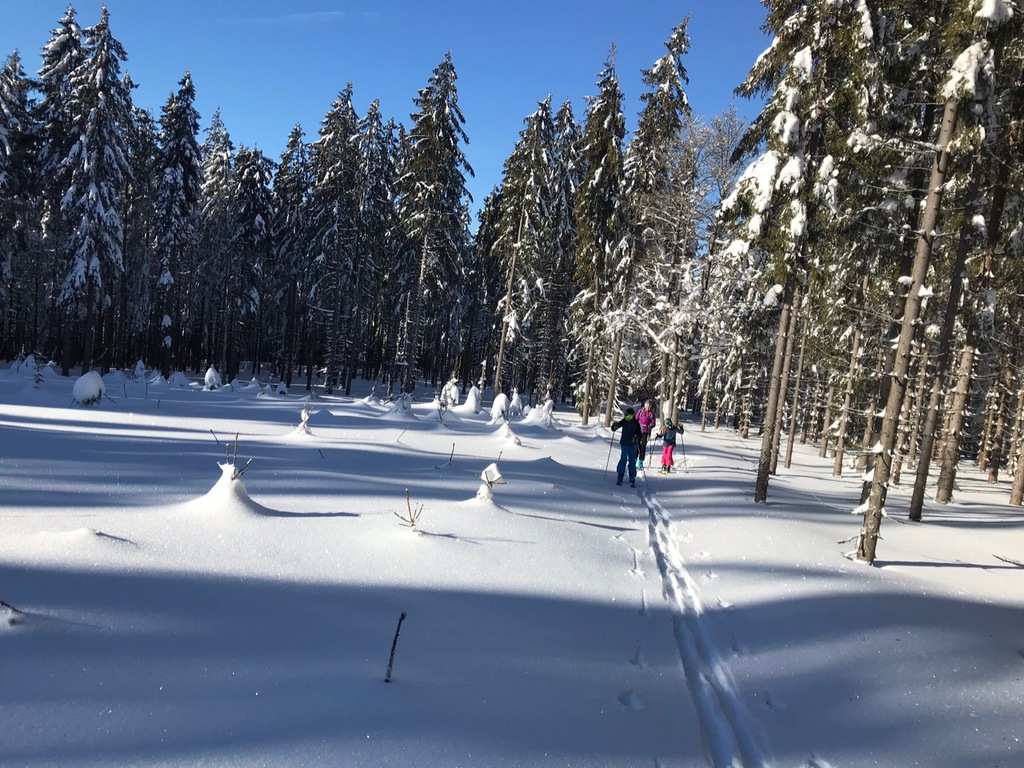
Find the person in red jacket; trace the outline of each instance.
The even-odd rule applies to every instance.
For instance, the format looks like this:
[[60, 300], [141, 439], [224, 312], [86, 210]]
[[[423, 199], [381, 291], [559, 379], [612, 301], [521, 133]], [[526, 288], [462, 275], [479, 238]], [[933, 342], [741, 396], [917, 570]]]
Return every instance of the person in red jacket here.
[[643, 470], [648, 441], [655, 426], [657, 421], [657, 414], [654, 408], [654, 401], [649, 399], [635, 416], [640, 429], [637, 446], [638, 448], [638, 457], [637, 468]]

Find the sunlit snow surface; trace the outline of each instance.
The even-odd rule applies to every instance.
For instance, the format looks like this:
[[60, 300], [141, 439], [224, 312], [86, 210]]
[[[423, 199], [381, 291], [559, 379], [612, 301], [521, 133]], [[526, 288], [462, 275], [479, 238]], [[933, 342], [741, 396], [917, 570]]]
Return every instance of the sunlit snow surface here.
[[[346, 399], [235, 382], [205, 390], [206, 378], [108, 375], [100, 402], [83, 408], [72, 395], [75, 379], [34, 367], [0, 373], [0, 766], [831, 766], [1024, 766], [1024, 514], [1006, 505], [1008, 482], [989, 487], [971, 466], [962, 467], [955, 504], [926, 507], [924, 524], [906, 523], [906, 487], [891, 491], [875, 568], [851, 562], [861, 470], [850, 468], [837, 480], [815, 446], [796, 445], [794, 465], [771, 479], [768, 505], [751, 503], [758, 440], [743, 441], [728, 428], [706, 431], [689, 415], [672, 475], [640, 474], [636, 490], [613, 485], [618, 448], [598, 422], [583, 426], [570, 409], [528, 403], [510, 423], [492, 412], [490, 394], [441, 410], [428, 393], [405, 404], [372, 395], [369, 383]], [[405, 611], [390, 685], [383, 679], [399, 616]], [[409, 508], [420, 511], [415, 527], [403, 523]]]

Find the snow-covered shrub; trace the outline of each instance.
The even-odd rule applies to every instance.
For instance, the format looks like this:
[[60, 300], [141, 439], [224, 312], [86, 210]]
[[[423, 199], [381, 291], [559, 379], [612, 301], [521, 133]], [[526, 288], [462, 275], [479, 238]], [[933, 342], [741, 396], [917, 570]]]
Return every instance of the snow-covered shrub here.
[[504, 393], [500, 393], [495, 397], [491, 407], [491, 423], [509, 419], [509, 413], [510, 403], [508, 398]]
[[457, 379], [453, 377], [443, 388], [441, 394], [441, 400], [447, 407], [453, 407], [459, 405], [459, 389]]
[[75, 401], [84, 406], [89, 406], [97, 404], [103, 397], [105, 393], [105, 385], [102, 378], [98, 372], [94, 371], [89, 371], [78, 378], [75, 383], [73, 389], [73, 397]]
[[136, 364], [133, 371], [132, 378], [136, 380], [143, 380], [146, 372], [146, 368], [143, 361], [139, 359]]
[[508, 418], [513, 418], [523, 414], [523, 405], [521, 397], [517, 389], [513, 389], [513, 394], [509, 405]]
[[210, 366], [207, 370], [204, 377], [204, 388], [207, 390], [215, 390], [220, 388], [223, 384], [221, 376], [214, 366]]
[[189, 383], [187, 378], [183, 372], [179, 371], [172, 373], [168, 380], [169, 384], [174, 387], [187, 387]]

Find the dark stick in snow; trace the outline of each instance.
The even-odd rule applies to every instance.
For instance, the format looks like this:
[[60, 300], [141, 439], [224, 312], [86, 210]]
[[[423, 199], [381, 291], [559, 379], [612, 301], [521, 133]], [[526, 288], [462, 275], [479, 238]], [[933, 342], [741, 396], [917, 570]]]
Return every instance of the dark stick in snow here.
[[390, 653], [385, 679], [385, 683], [390, 683], [392, 678], [393, 664], [401, 627], [403, 622], [407, 615], [405, 611], [403, 611], [399, 618]]
[[998, 555], [992, 555], [997, 559], [1010, 564], [1020, 567], [1024, 568], [1024, 562], [1010, 558], [1005, 557]]

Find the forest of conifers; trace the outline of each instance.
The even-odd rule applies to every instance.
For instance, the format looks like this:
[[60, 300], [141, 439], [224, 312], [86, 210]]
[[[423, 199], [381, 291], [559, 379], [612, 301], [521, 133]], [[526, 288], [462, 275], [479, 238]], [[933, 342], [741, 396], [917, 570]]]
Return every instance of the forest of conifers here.
[[217, 113], [201, 137], [192, 79], [187, 71], [157, 117], [133, 106], [124, 47], [113, 37], [106, 9], [96, 25], [81, 29], [71, 7], [50, 34], [33, 77], [15, 52], [0, 73], [0, 360], [32, 354], [70, 370], [132, 368], [139, 359], [164, 373], [215, 367], [228, 381], [243, 369], [298, 387], [323, 382], [347, 392], [354, 377], [384, 382], [398, 392], [450, 380], [575, 403], [583, 418], [611, 419], [618, 404], [656, 396], [666, 413], [691, 409], [701, 420], [762, 441], [754, 499], [766, 501], [770, 476], [791, 457], [794, 440], [817, 442], [838, 473], [856, 471], [865, 477], [857, 558], [872, 563], [888, 489], [895, 481], [914, 485], [909, 517], [920, 520], [926, 488], [943, 504], [952, 498], [957, 470], [1013, 475], [1010, 504], [1024, 496], [1024, 399], [1021, 352], [1024, 134], [1024, 45], [1021, 12], [1011, 0], [764, 0], [771, 43], [736, 92], [765, 102], [749, 126], [731, 111], [707, 120], [691, 114], [686, 97], [687, 22], [683, 19], [645, 72], [636, 129], [628, 134], [612, 49], [579, 122], [569, 103], [538, 102], [504, 166], [502, 179], [471, 222], [464, 133], [452, 56], [447, 54], [414, 98], [408, 126], [382, 116], [376, 102], [358, 116], [349, 83], [329, 107], [312, 141], [297, 124], [279, 159], [234, 143]]

